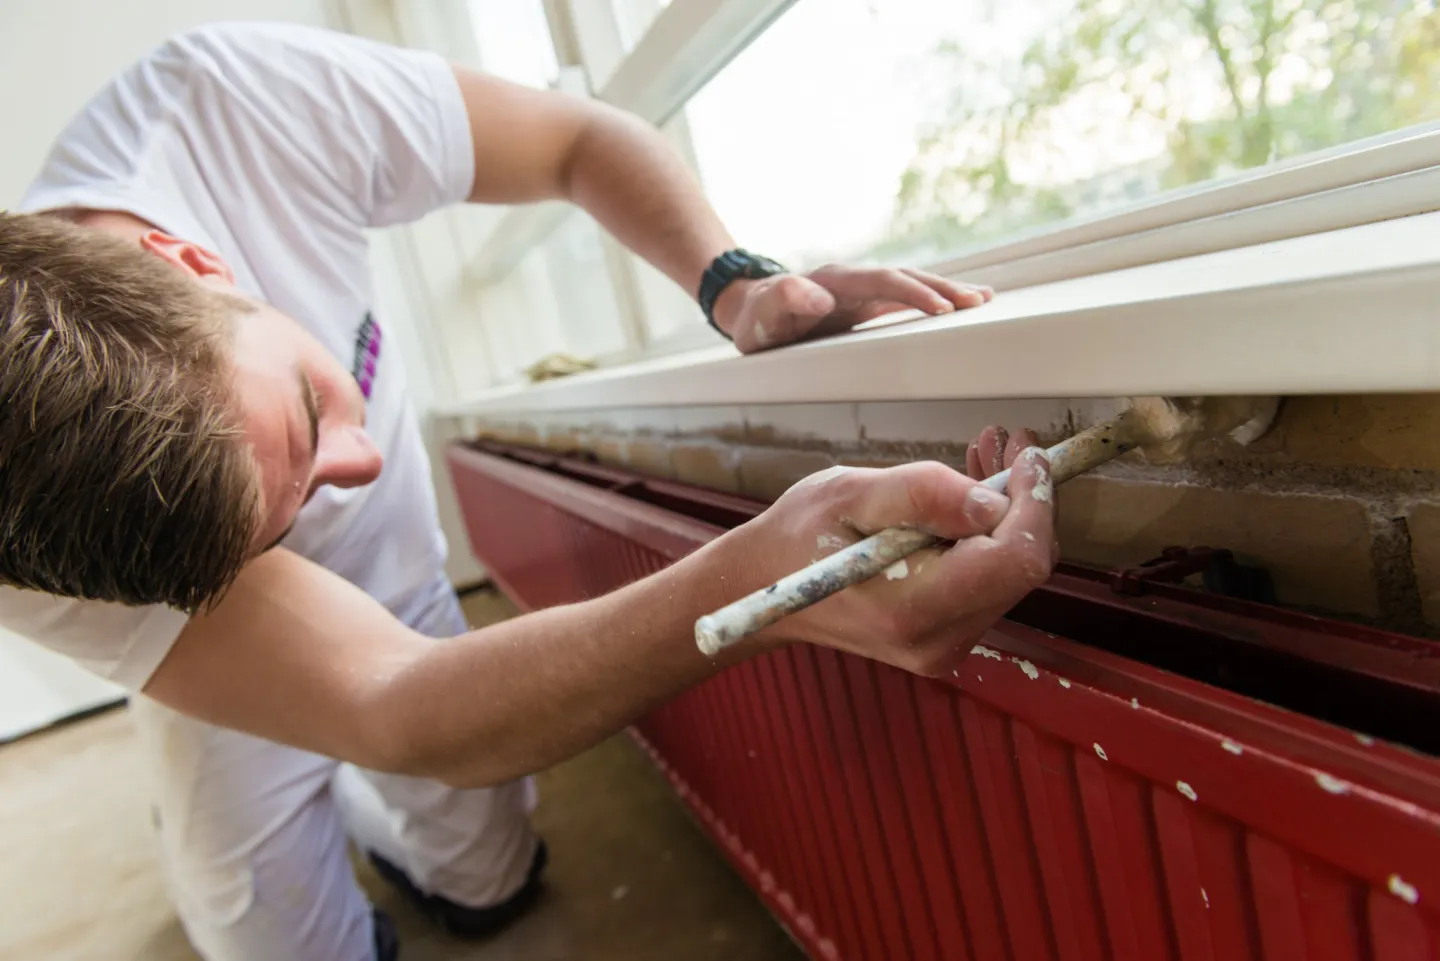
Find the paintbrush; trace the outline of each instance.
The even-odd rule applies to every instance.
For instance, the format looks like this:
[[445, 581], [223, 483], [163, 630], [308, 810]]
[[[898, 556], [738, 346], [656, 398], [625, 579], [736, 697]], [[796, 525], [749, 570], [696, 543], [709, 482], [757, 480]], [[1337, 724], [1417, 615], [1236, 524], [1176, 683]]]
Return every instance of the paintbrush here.
[[[1278, 406], [1277, 398], [1133, 398], [1130, 407], [1113, 419], [1084, 430], [1046, 450], [1052, 481], [1058, 484], [1138, 448], [1151, 461], [1173, 461], [1183, 456], [1197, 441], [1226, 435], [1246, 445], [1268, 430]], [[750, 634], [850, 586], [869, 580], [916, 551], [942, 543], [941, 539], [914, 529], [890, 528], [866, 538], [696, 621], [695, 638], [700, 650], [711, 657]], [[1011, 473], [1008, 468], [980, 482], [984, 487], [1005, 492]]]

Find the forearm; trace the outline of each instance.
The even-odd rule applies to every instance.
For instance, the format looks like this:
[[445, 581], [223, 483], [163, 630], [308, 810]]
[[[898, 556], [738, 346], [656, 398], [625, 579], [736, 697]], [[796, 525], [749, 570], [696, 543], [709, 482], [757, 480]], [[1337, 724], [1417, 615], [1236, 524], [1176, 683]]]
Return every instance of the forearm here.
[[659, 573], [599, 599], [531, 614], [429, 646], [389, 678], [369, 711], [385, 725], [395, 768], [465, 786], [491, 784], [539, 770], [575, 754], [620, 729], [655, 706], [755, 650], [712, 660], [699, 653], [692, 639], [695, 619], [754, 585], [728, 559], [723, 545], [714, 544]]
[[665, 138], [651, 126], [621, 111], [605, 109], [597, 112], [574, 143], [564, 174], [564, 189], [569, 200], [582, 207], [623, 244], [655, 266], [692, 295], [697, 291], [702, 273], [715, 257], [736, 245], [704, 195], [699, 182]]

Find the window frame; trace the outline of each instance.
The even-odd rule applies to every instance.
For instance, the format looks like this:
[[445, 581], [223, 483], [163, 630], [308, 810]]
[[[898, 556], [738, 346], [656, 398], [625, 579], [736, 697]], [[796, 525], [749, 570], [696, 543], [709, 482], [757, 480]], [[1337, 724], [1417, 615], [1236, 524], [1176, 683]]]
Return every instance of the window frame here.
[[[1002, 291], [1018, 291], [1167, 264], [1212, 263], [1214, 256], [1243, 250], [1271, 250], [1277, 244], [1440, 211], [1440, 121], [1345, 144], [1223, 179], [1169, 191], [1129, 206], [1035, 230], [922, 267], [940, 274], [989, 284]], [[624, 51], [613, 3], [652, 2], [648, 0], [545, 0], [554, 24], [564, 22], [573, 36], [572, 58], [578, 55], [591, 94], [659, 126], [682, 113], [688, 100], [794, 4], [795, 0], [671, 0], [632, 49]], [[617, 248], [607, 252], [613, 286], [627, 322], [625, 351], [600, 359], [608, 382], [625, 373], [614, 366], [714, 346], [717, 337], [702, 324], [653, 338], [654, 318], [646, 317], [632, 255]], [[570, 216], [584, 216], [564, 203], [507, 208], [466, 266], [466, 282], [479, 288], [500, 282]]]

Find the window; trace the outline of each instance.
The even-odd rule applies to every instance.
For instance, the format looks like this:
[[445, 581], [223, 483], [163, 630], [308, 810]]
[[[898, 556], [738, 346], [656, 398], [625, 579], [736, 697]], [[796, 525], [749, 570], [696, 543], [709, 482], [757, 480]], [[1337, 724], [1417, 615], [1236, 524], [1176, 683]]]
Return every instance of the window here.
[[689, 102], [686, 113], [706, 190], [742, 244], [804, 267], [833, 259], [933, 263], [962, 250], [1074, 217], [1105, 212], [1172, 188], [1201, 182], [1440, 116], [1440, 16], [1429, 2], [1378, 0], [1034, 0], [1016, 4], [970, 0], [800, 0]]
[[469, 11], [480, 53], [480, 64], [483, 70], [508, 80], [534, 87], [545, 88], [552, 86], [558, 74], [558, 62], [542, 0], [469, 0]]
[[610, 0], [614, 5], [614, 12], [621, 42], [626, 51], [632, 49], [652, 24], [660, 12], [670, 4], [671, 0]]
[[593, 220], [578, 212], [567, 217], [549, 238], [530, 252], [517, 267], [500, 282], [484, 287], [476, 307], [497, 381], [514, 380], [526, 368], [550, 354], [563, 353], [590, 361], [616, 354], [625, 348], [624, 328], [609, 276], [599, 229]]
[[[944, 266], [1009, 291], [1423, 214], [1440, 175], [1440, 116], [1440, 15], [1430, 0], [914, 0], [470, 0], [486, 68], [525, 82], [547, 84], [557, 75], [545, 11], [564, 22], [594, 95], [658, 123], [697, 170], [708, 196], [740, 243], [802, 269], [830, 260]], [[687, 292], [613, 247], [587, 219], [543, 207], [508, 210], [474, 255], [471, 276], [504, 357], [494, 367], [502, 378], [550, 352], [563, 351], [607, 362], [717, 343]]]

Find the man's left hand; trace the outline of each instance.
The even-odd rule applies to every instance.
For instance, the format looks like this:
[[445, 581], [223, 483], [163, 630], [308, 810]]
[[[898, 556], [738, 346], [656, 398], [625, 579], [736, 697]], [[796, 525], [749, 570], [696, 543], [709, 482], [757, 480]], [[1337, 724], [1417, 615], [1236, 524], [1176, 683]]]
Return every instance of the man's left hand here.
[[752, 353], [810, 337], [836, 333], [892, 312], [915, 309], [934, 315], [980, 305], [993, 298], [992, 288], [956, 282], [917, 269], [867, 268], [827, 265], [805, 274], [784, 274], [756, 280], [735, 280], [719, 296], [714, 311], [716, 321], [743, 353]]

